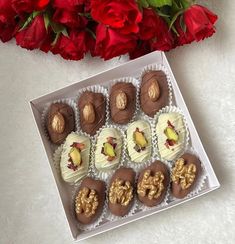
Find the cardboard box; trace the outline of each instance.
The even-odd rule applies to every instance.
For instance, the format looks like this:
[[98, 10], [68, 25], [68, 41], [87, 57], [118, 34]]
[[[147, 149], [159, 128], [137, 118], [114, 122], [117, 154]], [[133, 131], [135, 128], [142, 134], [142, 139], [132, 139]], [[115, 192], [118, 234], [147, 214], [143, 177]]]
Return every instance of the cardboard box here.
[[[79, 241], [118, 227], [131, 222], [151, 215], [191, 200], [205, 194], [218, 188], [220, 185], [214, 172], [211, 164], [201, 142], [181, 93], [170, 67], [165, 55], [161, 52], [154, 52], [142, 57], [101, 73], [53, 92], [30, 101], [30, 104], [41, 139], [52, 171], [63, 206], [74, 240]], [[54, 151], [44, 133], [41, 121], [41, 115], [46, 103], [65, 98], [76, 97], [78, 90], [87, 86], [98, 84], [104, 85], [111, 80], [127, 76], [138, 77], [143, 69], [143, 67], [152, 64], [163, 64], [168, 70], [171, 78], [175, 103], [183, 112], [186, 118], [191, 140], [191, 144], [196, 150], [206, 170], [208, 176], [203, 188], [197, 195], [186, 199], [170, 202], [168, 206], [156, 209], [154, 206], [151, 210], [145, 211], [140, 211], [129, 217], [111, 222], [107, 221], [97, 228], [90, 231], [81, 231], [76, 228], [76, 221], [71, 210], [71, 187], [64, 182], [58, 172], [55, 168], [53, 162], [53, 155]]]

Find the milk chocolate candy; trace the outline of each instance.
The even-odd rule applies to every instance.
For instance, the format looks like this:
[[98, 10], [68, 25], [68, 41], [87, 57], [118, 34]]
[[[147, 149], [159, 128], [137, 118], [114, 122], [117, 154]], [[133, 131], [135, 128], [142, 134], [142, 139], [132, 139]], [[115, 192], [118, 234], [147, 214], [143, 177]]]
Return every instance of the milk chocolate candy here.
[[171, 179], [172, 180], [171, 187], [171, 191], [173, 196], [181, 199], [187, 196], [194, 188], [198, 178], [200, 175], [202, 170], [200, 160], [194, 155], [188, 153], [184, 153], [178, 160], [177, 159], [174, 166], [172, 170], [172, 174]]
[[96, 93], [88, 91], [85, 91], [80, 97], [78, 103], [79, 110], [80, 116], [80, 125], [82, 130], [88, 134], [92, 136], [96, 133], [98, 129], [102, 127], [105, 123], [106, 115], [106, 100], [103, 94], [101, 93]]
[[75, 211], [76, 217], [79, 222], [83, 224], [89, 224], [95, 221], [101, 214], [104, 206], [105, 198], [105, 184], [104, 182], [100, 180], [96, 180], [90, 177], [86, 177], [82, 182], [77, 193], [75, 200]]
[[149, 166], [141, 171], [139, 176], [138, 178], [137, 189], [138, 199], [145, 205], [149, 207], [151, 207], [155, 206], [163, 201], [166, 195], [167, 189], [170, 182], [170, 175], [168, 169], [165, 164], [160, 161], [156, 161]]
[[68, 105], [63, 103], [55, 103], [50, 106], [47, 118], [47, 130], [51, 141], [56, 144], [60, 144], [64, 141], [68, 134], [75, 130], [75, 123], [74, 112], [72, 108]]
[[135, 86], [131, 83], [121, 82], [119, 82], [112, 86], [109, 99], [110, 99], [110, 105], [111, 117], [113, 121], [114, 122], [118, 124], [125, 124], [129, 122], [132, 118], [134, 114], [136, 107], [136, 90]]
[[134, 200], [134, 192], [135, 172], [130, 168], [120, 167], [114, 174], [111, 179], [109, 187], [108, 206], [111, 213], [117, 216], [125, 216], [130, 210], [133, 204]]
[[166, 76], [163, 71], [150, 71], [146, 73], [145, 73], [143, 77], [142, 76], [142, 81], [140, 89], [140, 106], [144, 113], [151, 117], [155, 117], [153, 116], [162, 108], [168, 105], [169, 101], [169, 91], [168, 84]]

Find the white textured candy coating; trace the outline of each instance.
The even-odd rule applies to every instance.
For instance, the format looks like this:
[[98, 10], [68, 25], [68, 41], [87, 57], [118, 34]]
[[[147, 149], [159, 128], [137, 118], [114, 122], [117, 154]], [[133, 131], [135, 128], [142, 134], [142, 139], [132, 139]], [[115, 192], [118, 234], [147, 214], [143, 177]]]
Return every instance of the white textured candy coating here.
[[[171, 113], [165, 113], [160, 115], [156, 126], [156, 132], [158, 140], [158, 147], [160, 156], [164, 159], [169, 160], [174, 160], [179, 154], [183, 152], [184, 148], [186, 134], [186, 130], [184, 124], [182, 115], [178, 113], [173, 112]], [[164, 131], [168, 125], [168, 119], [174, 127], [177, 132], [179, 137], [178, 141], [174, 146], [170, 146], [168, 149], [165, 144], [166, 143], [167, 137], [164, 132]]]
[[[89, 157], [91, 144], [90, 146], [90, 140], [88, 137], [74, 133], [70, 133], [67, 137], [62, 151], [60, 164], [61, 174], [64, 181], [71, 183], [75, 183], [77, 182], [85, 176], [87, 175], [89, 166]], [[81, 152], [82, 164], [74, 171], [73, 169], [69, 169], [68, 167], [69, 161], [69, 153], [71, 149], [71, 146], [74, 142], [79, 143], [81, 143], [85, 145], [85, 147]]]
[[[100, 171], [107, 171], [114, 168], [119, 164], [121, 156], [122, 150], [122, 139], [121, 134], [117, 129], [113, 128], [104, 128], [102, 130], [97, 138], [95, 154], [95, 167]], [[102, 152], [102, 150], [103, 144], [107, 142], [107, 138], [110, 137], [112, 137], [116, 139], [114, 141], [117, 145], [115, 149], [116, 156], [114, 160], [110, 161], [107, 160], [107, 156], [105, 156]]]

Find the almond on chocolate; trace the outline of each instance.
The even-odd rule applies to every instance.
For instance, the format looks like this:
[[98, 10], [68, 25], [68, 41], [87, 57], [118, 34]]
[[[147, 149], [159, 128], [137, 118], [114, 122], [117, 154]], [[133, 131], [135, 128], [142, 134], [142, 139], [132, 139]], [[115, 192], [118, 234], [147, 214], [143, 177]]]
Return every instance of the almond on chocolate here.
[[102, 127], [105, 123], [106, 115], [106, 101], [105, 97], [102, 93], [98, 93], [87, 91], [85, 91], [80, 97], [78, 101], [79, 112], [80, 116], [80, 125], [82, 130], [88, 134], [92, 136], [96, 133], [98, 129]]
[[50, 106], [47, 118], [47, 120], [46, 124], [48, 133], [51, 141], [56, 144], [60, 144], [64, 141], [68, 134], [75, 130], [75, 118], [73, 109], [67, 104], [61, 103], [55, 103]]
[[165, 73], [162, 71], [149, 71], [143, 75], [140, 90], [140, 106], [144, 113], [153, 118], [155, 114], [162, 108], [168, 105], [169, 101], [169, 91], [167, 79]]
[[119, 82], [112, 86], [109, 98], [110, 100], [110, 105], [111, 117], [113, 121], [114, 122], [118, 124], [125, 124], [129, 122], [132, 118], [134, 114], [136, 107], [136, 90], [135, 86], [131, 83], [121, 82]]

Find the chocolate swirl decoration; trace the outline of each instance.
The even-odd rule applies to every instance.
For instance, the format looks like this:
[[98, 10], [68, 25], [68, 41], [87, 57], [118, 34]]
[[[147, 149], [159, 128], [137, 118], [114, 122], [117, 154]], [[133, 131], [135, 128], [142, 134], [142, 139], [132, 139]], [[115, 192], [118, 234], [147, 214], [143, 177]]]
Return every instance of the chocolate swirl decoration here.
[[[106, 100], [103, 94], [101, 93], [96, 93], [88, 91], [85, 91], [80, 97], [78, 101], [79, 112], [80, 114], [80, 125], [83, 131], [92, 136], [96, 133], [98, 129], [102, 127], [105, 123], [106, 115]], [[90, 121], [92, 121], [92, 123], [87, 123], [87, 121], [84, 115], [83, 111], [84, 109], [89, 103], [90, 107], [92, 105], [93, 110], [94, 114], [94, 118]]]
[[[112, 86], [109, 99], [110, 99], [110, 105], [111, 117], [113, 121], [114, 122], [118, 124], [125, 124], [129, 122], [132, 118], [134, 114], [136, 107], [136, 90], [135, 86], [131, 83], [121, 82], [119, 82]], [[118, 100], [122, 99], [122, 101]]]
[[[169, 91], [167, 79], [165, 73], [162, 71], [149, 71], [143, 75], [140, 90], [140, 106], [144, 113], [153, 118], [155, 114], [162, 108], [168, 105], [169, 101]], [[156, 88], [160, 90], [158, 91], [151, 91]], [[157, 97], [152, 97], [153, 95]]]

